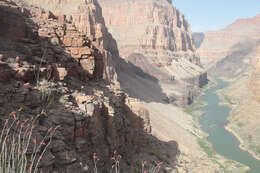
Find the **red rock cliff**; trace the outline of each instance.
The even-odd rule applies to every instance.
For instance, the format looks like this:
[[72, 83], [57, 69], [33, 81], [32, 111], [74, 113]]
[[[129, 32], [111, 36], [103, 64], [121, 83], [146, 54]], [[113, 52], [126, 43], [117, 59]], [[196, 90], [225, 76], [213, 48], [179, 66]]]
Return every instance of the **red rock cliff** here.
[[[0, 92], [0, 121], [9, 117], [10, 112], [16, 111], [21, 121], [39, 114], [39, 120], [35, 124], [33, 136], [40, 140], [50, 127], [59, 125], [60, 127], [56, 132], [51, 144], [39, 165], [40, 171], [48, 173], [57, 172], [71, 172], [80, 173], [92, 171], [93, 165], [92, 155], [95, 151], [100, 158], [100, 172], [109, 172], [112, 164], [111, 157], [115, 149], [123, 156], [121, 166], [130, 172], [136, 169], [134, 163], [141, 162], [140, 158], [158, 160], [149, 154], [150, 150], [160, 153], [167, 151], [159, 151], [161, 146], [170, 146], [150, 136], [151, 129], [149, 119], [149, 112], [138, 104], [135, 100], [130, 98], [123, 92], [103, 78], [110, 80], [106, 68], [114, 68], [107, 64], [109, 52], [103, 48], [102, 36], [99, 40], [85, 34], [76, 27], [71, 17], [56, 15], [50, 11], [31, 6], [27, 8], [21, 8], [12, 2], [1, 0], [0, 5]], [[174, 166], [178, 149], [176, 143], [171, 148], [171, 167]], [[40, 114], [43, 109], [46, 116]], [[23, 108], [18, 112], [19, 107]], [[164, 152], [163, 157], [167, 156]], [[149, 144], [152, 144], [150, 149]]]

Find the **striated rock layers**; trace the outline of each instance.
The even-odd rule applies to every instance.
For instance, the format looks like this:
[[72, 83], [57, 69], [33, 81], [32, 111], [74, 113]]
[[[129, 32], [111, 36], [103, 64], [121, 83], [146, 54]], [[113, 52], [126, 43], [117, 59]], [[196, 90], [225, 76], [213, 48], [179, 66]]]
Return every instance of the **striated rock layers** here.
[[[81, 28], [74, 23], [71, 17], [66, 15], [57, 15], [51, 11], [43, 10], [37, 7], [22, 8], [9, 1], [1, 0], [0, 6], [0, 107], [1, 128], [3, 120], [13, 111], [17, 111], [20, 120], [26, 119], [39, 114], [44, 110], [46, 116], [40, 115], [32, 135], [43, 140], [43, 135], [51, 127], [60, 125], [55, 134], [51, 144], [39, 165], [41, 172], [92, 172], [93, 164], [92, 156], [95, 151], [100, 158], [98, 164], [100, 172], [109, 172], [112, 163], [111, 157], [116, 149], [123, 156], [121, 165], [128, 173], [136, 171], [141, 160], [163, 161], [157, 158], [166, 159], [169, 167], [174, 169], [178, 148], [176, 142], [166, 143], [158, 140], [150, 135], [151, 129], [148, 110], [141, 106], [136, 100], [129, 97], [116, 86], [116, 78], [115, 69], [112, 62], [112, 54], [108, 50], [110, 45], [106, 45], [106, 32], [101, 28], [105, 25], [94, 22], [102, 19], [96, 14], [97, 6], [90, 0], [85, 2], [84, 10], [89, 11], [86, 15], [92, 19], [84, 20], [86, 26]], [[150, 150], [159, 154], [155, 155], [149, 155]], [[24, 108], [18, 112], [19, 107]]]
[[[118, 1], [112, 0], [99, 0], [104, 18], [106, 26], [117, 42], [120, 56], [135, 65], [139, 67], [145, 72], [158, 79], [163, 91], [169, 96], [171, 101], [175, 100], [175, 104], [184, 105], [186, 104], [193, 98], [188, 95], [195, 95], [194, 91], [198, 91], [200, 86], [203, 86], [207, 81], [206, 74], [200, 66], [200, 60], [195, 51], [192, 39], [190, 28], [188, 23], [181, 12], [172, 6], [171, 2], [166, 0], [146, 0], [142, 1], [136, 0], [122, 0]], [[131, 90], [131, 85], [124, 83], [124, 79], [120, 80], [120, 73], [119, 76], [119, 80], [123, 87], [127, 87], [131, 93], [135, 93], [134, 89]], [[168, 86], [175, 87], [174, 92], [170, 91]], [[181, 89], [186, 88], [186, 90]]]
[[[105, 49], [111, 53], [113, 61], [116, 65], [118, 80], [123, 88], [133, 96], [139, 98], [139, 94], [135, 92], [137, 89], [127, 83], [123, 73], [127, 71], [128, 64], [118, 59], [118, 54], [123, 58], [158, 80], [167, 83], [174, 83], [174, 93], [169, 91], [167, 85], [162, 84], [163, 92], [167, 93], [167, 96], [160, 100], [171, 100], [180, 105], [187, 105], [200, 87], [207, 83], [206, 73], [201, 69], [199, 57], [194, 52], [194, 47], [188, 22], [184, 18], [183, 14], [172, 6], [170, 1], [162, 0], [158, 1], [152, 0], [139, 1], [131, 0], [118, 1], [108, 0], [103, 0], [97, 1], [93, 0], [82, 1], [80, 0], [69, 1], [63, 0], [64, 1], [25, 0], [30, 4], [36, 5], [53, 12], [61, 18], [72, 22], [77, 28], [88, 36], [94, 38], [99, 46]], [[138, 79], [135, 83], [142, 83]], [[136, 73], [132, 68], [131, 73]], [[100, 3], [102, 10], [99, 6], [98, 2]], [[157, 82], [152, 85], [157, 85], [158, 81]], [[154, 94], [151, 91], [149, 95]], [[108, 27], [109, 32], [105, 28]], [[171, 99], [167, 98], [168, 95]]]
[[251, 42], [256, 41], [260, 39], [260, 35], [259, 31], [260, 27], [260, 15], [254, 16], [256, 17], [245, 19], [239, 19], [232, 24], [221, 30], [217, 31], [211, 31], [206, 33], [205, 36], [204, 40], [198, 51], [200, 55], [202, 64], [206, 66], [208, 68], [215, 65], [215, 63], [229, 55], [233, 53], [232, 49], [236, 47], [237, 45], [242, 44], [249, 41]]

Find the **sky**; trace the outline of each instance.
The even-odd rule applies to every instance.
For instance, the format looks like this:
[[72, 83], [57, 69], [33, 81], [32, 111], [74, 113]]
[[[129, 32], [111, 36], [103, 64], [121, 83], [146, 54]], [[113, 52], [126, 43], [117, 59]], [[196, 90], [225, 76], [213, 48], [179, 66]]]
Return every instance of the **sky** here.
[[204, 32], [212, 30], [219, 30], [232, 23], [239, 18], [246, 18], [253, 17], [260, 13], [260, 0], [173, 0], [173, 5], [179, 9], [183, 13], [190, 24], [193, 32]]

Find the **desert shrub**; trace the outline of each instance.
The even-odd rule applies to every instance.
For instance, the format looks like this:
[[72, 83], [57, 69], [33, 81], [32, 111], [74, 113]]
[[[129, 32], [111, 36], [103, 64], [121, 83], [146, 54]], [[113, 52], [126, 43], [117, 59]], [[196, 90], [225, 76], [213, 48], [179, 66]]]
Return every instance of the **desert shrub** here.
[[[36, 173], [38, 169], [38, 166], [47, 149], [51, 142], [53, 134], [58, 127], [48, 129], [45, 135], [41, 141], [37, 141], [33, 134], [35, 127], [36, 122], [39, 116], [44, 116], [44, 112], [30, 118], [22, 120], [16, 115], [21, 113], [22, 109], [21, 107], [18, 112], [12, 112], [9, 118], [5, 120], [2, 130], [0, 138], [0, 173]], [[29, 149], [31, 154], [28, 156]]]
[[[138, 172], [143, 173], [158, 173], [163, 163], [161, 162], [160, 162], [153, 164], [149, 164], [145, 161], [143, 161], [141, 165], [140, 171], [138, 168]], [[120, 162], [122, 158], [122, 156], [115, 151], [114, 152], [112, 158], [111, 156], [112, 163], [111, 168], [109, 172], [112, 173], [119, 173], [121, 172], [120, 167]], [[98, 168], [97, 163], [99, 160], [99, 159], [95, 152], [93, 155], [94, 169], [94, 173], [98, 173]]]

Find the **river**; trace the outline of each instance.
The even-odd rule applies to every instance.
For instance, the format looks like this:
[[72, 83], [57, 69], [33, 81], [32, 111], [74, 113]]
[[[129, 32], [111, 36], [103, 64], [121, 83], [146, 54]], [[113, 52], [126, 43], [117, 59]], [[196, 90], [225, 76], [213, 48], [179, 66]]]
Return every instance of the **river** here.
[[214, 148], [218, 154], [222, 155], [227, 158], [234, 160], [250, 167], [252, 169], [247, 173], [260, 173], [260, 161], [254, 158], [247, 152], [239, 148], [239, 141], [231, 134], [227, 131], [224, 127], [228, 122], [227, 118], [231, 110], [231, 108], [227, 106], [223, 106], [219, 105], [220, 99], [216, 93], [216, 91], [225, 88], [229, 84], [217, 79], [218, 85], [215, 86], [207, 90], [201, 99], [208, 105], [199, 109], [205, 113], [200, 119], [200, 124], [203, 131], [209, 134], [208, 141], [212, 143]]

